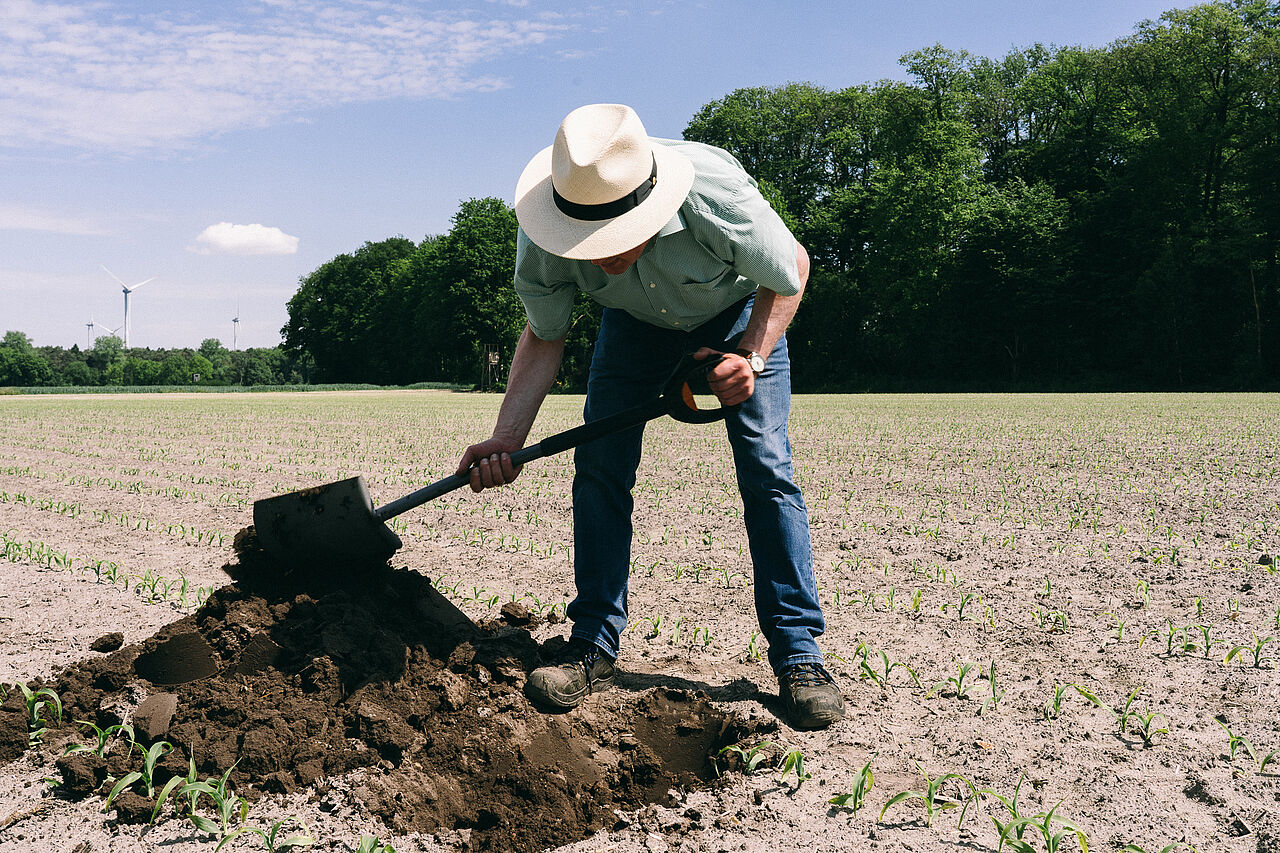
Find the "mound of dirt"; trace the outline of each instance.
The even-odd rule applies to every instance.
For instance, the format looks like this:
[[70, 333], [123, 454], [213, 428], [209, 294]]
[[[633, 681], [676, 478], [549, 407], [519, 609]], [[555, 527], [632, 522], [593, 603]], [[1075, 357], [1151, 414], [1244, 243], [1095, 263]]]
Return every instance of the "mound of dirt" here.
[[[514, 618], [478, 626], [446, 600], [421, 574], [383, 564], [310, 572], [286, 572], [254, 547], [252, 536], [241, 533], [236, 562], [225, 567], [235, 582], [215, 591], [198, 611], [167, 626], [145, 641], [71, 666], [45, 684], [60, 694], [65, 708], [63, 728], [45, 733], [49, 746], [84, 738], [69, 721], [89, 720], [101, 728], [131, 720], [140, 743], [169, 742], [173, 747], [155, 771], [157, 788], [173, 775], [185, 776], [192, 757], [202, 779], [228, 772], [235, 791], [253, 800], [265, 792], [289, 793], [361, 767], [368, 771], [352, 790], [368, 810], [397, 832], [467, 830], [472, 849], [535, 851], [577, 840], [617, 820], [615, 813], [666, 800], [669, 790], [714, 784], [713, 753], [752, 734], [747, 723], [714, 707], [705, 695], [660, 688], [626, 696], [623, 704], [550, 715], [532, 707], [522, 691], [528, 672], [556, 650], [558, 638], [540, 647]], [[118, 742], [103, 758], [84, 751], [58, 760], [64, 791], [76, 797], [106, 793], [105, 780], [139, 769], [140, 751]], [[112, 802], [119, 820], [147, 820], [155, 802], [134, 791]], [[25, 726], [0, 726], [0, 755], [25, 749]], [[22, 713], [16, 705], [0, 717]]]

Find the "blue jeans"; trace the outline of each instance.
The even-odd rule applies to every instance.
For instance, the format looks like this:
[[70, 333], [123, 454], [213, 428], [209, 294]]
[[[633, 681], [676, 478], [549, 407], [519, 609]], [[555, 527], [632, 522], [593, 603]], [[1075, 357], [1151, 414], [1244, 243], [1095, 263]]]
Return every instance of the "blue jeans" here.
[[[725, 418], [740, 491], [754, 570], [754, 598], [761, 633], [768, 643], [768, 659], [776, 673], [796, 662], [824, 662], [814, 638], [822, 634], [826, 625], [818, 604], [806, 504], [793, 478], [787, 424], [790, 406], [790, 369], [785, 336], [769, 355], [765, 372], [756, 379], [753, 396]], [[585, 443], [576, 449], [573, 494], [576, 599], [567, 607], [575, 636], [591, 642], [616, 659], [626, 621], [632, 534], [633, 488], [640, 459], [644, 426]], [[605, 308], [590, 370], [584, 418], [590, 422], [656, 397], [682, 355], [705, 345], [714, 347], [746, 328], [752, 303], [749, 297], [691, 332], [663, 329], [637, 320], [619, 309]]]

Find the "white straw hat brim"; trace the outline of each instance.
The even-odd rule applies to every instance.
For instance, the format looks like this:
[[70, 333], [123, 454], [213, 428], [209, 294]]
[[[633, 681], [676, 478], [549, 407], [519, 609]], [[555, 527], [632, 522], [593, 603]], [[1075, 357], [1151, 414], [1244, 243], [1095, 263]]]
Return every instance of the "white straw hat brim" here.
[[659, 144], [652, 144], [653, 157], [657, 165], [657, 182], [647, 198], [635, 208], [617, 217], [596, 222], [570, 218], [555, 205], [552, 188], [552, 145], [541, 151], [529, 162], [519, 179], [515, 194], [515, 210], [520, 226], [535, 244], [551, 254], [577, 260], [591, 260], [608, 258], [633, 249], [655, 235], [677, 212], [693, 184], [695, 170], [690, 160], [679, 152]]

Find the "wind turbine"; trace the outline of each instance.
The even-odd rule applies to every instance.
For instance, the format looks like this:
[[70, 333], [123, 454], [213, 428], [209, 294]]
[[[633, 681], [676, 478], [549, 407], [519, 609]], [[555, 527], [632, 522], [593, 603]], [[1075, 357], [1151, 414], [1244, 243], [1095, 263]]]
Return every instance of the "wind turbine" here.
[[90, 321], [86, 324], [87, 328], [87, 349], [92, 349], [92, 334], [95, 324], [91, 316]]
[[124, 331], [123, 344], [125, 350], [129, 348], [130, 323], [129, 306], [129, 295], [135, 290], [145, 284], [155, 279], [156, 277], [150, 278], [131, 286], [127, 285], [113, 273], [103, 265], [100, 265], [122, 288], [124, 296], [124, 321], [122, 327]]
[[237, 349], [237, 345], [238, 325], [240, 321], [239, 314], [239, 304], [237, 303], [236, 315], [233, 319], [233, 351]]

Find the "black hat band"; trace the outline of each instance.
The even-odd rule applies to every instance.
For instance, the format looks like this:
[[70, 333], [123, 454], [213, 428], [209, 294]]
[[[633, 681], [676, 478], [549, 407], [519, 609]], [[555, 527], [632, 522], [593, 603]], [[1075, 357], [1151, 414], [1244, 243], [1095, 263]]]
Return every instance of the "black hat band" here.
[[561, 196], [552, 184], [553, 199], [557, 208], [568, 217], [584, 221], [600, 221], [618, 217], [638, 207], [649, 195], [657, 182], [657, 166], [655, 157], [649, 178], [633, 191], [617, 200], [600, 204], [589, 205], [579, 204], [568, 200]]

